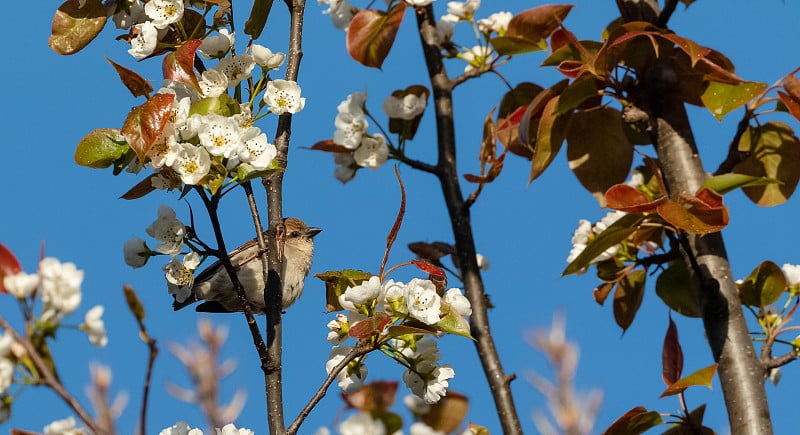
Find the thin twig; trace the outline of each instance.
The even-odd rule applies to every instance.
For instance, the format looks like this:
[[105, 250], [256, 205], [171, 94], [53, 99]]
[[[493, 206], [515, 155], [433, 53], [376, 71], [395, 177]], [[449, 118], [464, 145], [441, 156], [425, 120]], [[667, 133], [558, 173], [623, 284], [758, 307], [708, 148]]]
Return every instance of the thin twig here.
[[80, 404], [65, 388], [61, 382], [56, 378], [28, 337], [21, 337], [1, 315], [0, 317], [0, 327], [10, 334], [15, 341], [23, 346], [27, 354], [31, 359], [41, 379], [49, 387], [72, 409], [88, 428], [92, 432], [100, 435], [110, 433], [107, 429], [99, 426], [99, 425]]
[[655, 24], [660, 27], [666, 28], [671, 16], [674, 12], [678, 3], [678, 0], [666, 0], [663, 8], [657, 19]]
[[747, 130], [751, 118], [753, 113], [749, 108], [746, 108], [742, 118], [738, 123], [736, 132], [728, 147], [728, 153], [725, 159], [714, 173], [714, 175], [718, 175], [730, 173], [737, 164], [742, 161], [744, 153], [739, 151], [739, 144], [743, 135]]

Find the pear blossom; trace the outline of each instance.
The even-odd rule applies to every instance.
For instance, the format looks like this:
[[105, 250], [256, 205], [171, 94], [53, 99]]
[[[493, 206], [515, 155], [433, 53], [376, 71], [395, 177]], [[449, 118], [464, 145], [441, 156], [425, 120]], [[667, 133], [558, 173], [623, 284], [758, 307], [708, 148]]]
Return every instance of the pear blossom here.
[[408, 284], [405, 290], [404, 299], [407, 305], [409, 314], [415, 318], [429, 325], [437, 323], [440, 319], [441, 297], [437, 294], [435, 284], [429, 280], [422, 280], [414, 277]]
[[[162, 82], [162, 86], [158, 91], [158, 93], [170, 93], [175, 95], [175, 102], [178, 102], [185, 98], [189, 98], [189, 104], [200, 100], [203, 96], [193, 87], [185, 83], [166, 79]], [[173, 121], [177, 124], [179, 122]]]
[[573, 235], [572, 240], [573, 247], [568, 255], [567, 262], [572, 263], [588, 245], [589, 237], [591, 233], [592, 225], [588, 220], [581, 219]]
[[40, 296], [45, 308], [42, 317], [47, 319], [54, 318], [58, 319], [62, 316], [70, 314], [79, 306], [82, 296], [80, 288], [85, 272], [76, 268], [74, 263], [62, 263], [51, 256], [40, 261], [39, 265], [40, 287]]
[[491, 49], [487, 46], [476, 45], [471, 49], [461, 54], [460, 57], [468, 63], [464, 70], [465, 73], [482, 72], [489, 66], [494, 59], [491, 55]]
[[363, 411], [352, 415], [342, 422], [339, 428], [339, 435], [386, 435], [386, 427], [382, 421], [374, 418], [372, 416], [369, 412]]
[[112, 19], [117, 29], [125, 30], [130, 29], [133, 25], [147, 21], [147, 15], [145, 14], [144, 5], [138, 0], [134, 0], [132, 1], [128, 1], [127, 8], [117, 8], [113, 14]]
[[605, 231], [609, 227], [622, 217], [628, 213], [618, 210], [607, 213], [599, 222], [594, 225], [593, 230], [594, 234], [599, 234]]
[[188, 185], [193, 185], [197, 184], [207, 175], [210, 170], [210, 156], [207, 150], [203, 147], [196, 147], [189, 143], [181, 143], [181, 149], [172, 167], [180, 176], [182, 182]]
[[201, 89], [203, 96], [207, 98], [215, 98], [226, 92], [229, 86], [229, 79], [225, 74], [215, 69], [208, 69], [202, 73], [198, 83]]
[[243, 145], [241, 141], [242, 135], [242, 129], [232, 118], [214, 114], [205, 115], [204, 121], [200, 126], [198, 130], [198, 135], [200, 143], [211, 155], [228, 158], [238, 153]]
[[177, 302], [184, 302], [191, 294], [191, 289], [194, 282], [193, 272], [200, 263], [199, 255], [195, 252], [190, 252], [184, 256], [182, 261], [174, 256], [169, 263], [164, 266], [165, 275], [168, 283], [168, 290], [170, 294], [174, 295]]
[[166, 428], [162, 429], [159, 433], [159, 435], [203, 435], [203, 431], [197, 428], [192, 428], [184, 421], [178, 421], [173, 426]]
[[337, 113], [347, 113], [364, 115], [364, 108], [366, 99], [366, 95], [364, 93], [356, 91], [351, 94], [337, 106]]
[[406, 312], [405, 302], [406, 285], [401, 282], [396, 282], [390, 279], [383, 283], [380, 296], [379, 297], [379, 303], [388, 313]]
[[105, 347], [108, 341], [104, 323], [101, 317], [104, 311], [104, 307], [101, 305], [96, 305], [89, 310], [85, 315], [85, 321], [81, 328], [86, 331], [90, 342], [94, 345], [100, 347]]
[[405, 372], [402, 377], [404, 381], [414, 394], [421, 398], [427, 403], [431, 404], [436, 403], [446, 394], [446, 390], [449, 385], [448, 380], [453, 378], [455, 374], [454, 370], [448, 365], [436, 366], [429, 372], [421, 374], [410, 369]]
[[170, 25], [178, 21], [183, 17], [184, 9], [184, 5], [183, 0], [151, 0], [146, 3], [144, 7], [146, 15], [150, 18], [153, 25], [158, 29], [164, 29]]
[[25, 299], [39, 286], [39, 278], [38, 274], [28, 274], [24, 272], [17, 272], [19, 273], [3, 276], [3, 287], [11, 294], [18, 299]]
[[334, 153], [334, 162], [338, 165], [334, 171], [334, 177], [344, 184], [353, 179], [357, 168], [351, 153]]
[[459, 19], [452, 15], [444, 15], [437, 21], [436, 26], [436, 40], [438, 44], [443, 45], [449, 43], [452, 39], [454, 35], [455, 30], [455, 26]]
[[416, 416], [424, 415], [430, 412], [431, 406], [422, 399], [414, 395], [407, 395], [403, 398], [403, 402], [410, 412]]
[[368, 280], [363, 282], [359, 285], [347, 288], [344, 294], [344, 299], [355, 305], [360, 305], [369, 304], [377, 299], [381, 291], [381, 284], [379, 276], [373, 276]]
[[419, 7], [423, 7], [431, 4], [434, 0], [405, 0], [406, 3], [412, 6]]
[[256, 127], [249, 127], [242, 135], [241, 140], [243, 144], [238, 151], [238, 157], [241, 162], [249, 163], [256, 169], [264, 169], [270, 166], [277, 154], [276, 147], [268, 142], [266, 134], [262, 133], [260, 129]]
[[176, 218], [176, 213], [171, 207], [163, 205], [158, 208], [157, 218], [146, 230], [147, 234], [163, 243], [156, 247], [157, 251], [163, 254], [171, 255], [175, 255], [180, 252], [183, 246], [183, 239], [186, 232], [184, 224]]
[[323, 10], [323, 14], [329, 14], [331, 13], [341, 5], [342, 0], [318, 0], [318, 4], [321, 6], [323, 5], [327, 5], [328, 9], [324, 11]]
[[255, 63], [268, 70], [278, 69], [285, 60], [287, 54], [280, 52], [274, 53], [268, 48], [254, 43], [251, 47], [251, 54], [255, 62]]
[[486, 18], [478, 20], [477, 23], [479, 31], [487, 35], [493, 32], [497, 33], [500, 36], [504, 36], [507, 30], [509, 22], [514, 15], [509, 12], [497, 12]]
[[216, 428], [216, 435], [254, 435], [254, 432], [252, 430], [244, 428], [236, 428], [234, 424], [228, 424], [221, 428]]
[[356, 149], [359, 145], [364, 135], [367, 131], [369, 124], [363, 113], [340, 112], [336, 117], [334, 124], [336, 128], [333, 139], [334, 143], [349, 149]]
[[179, 98], [177, 96], [173, 105], [169, 119], [169, 123], [171, 123], [176, 131], [184, 128], [189, 116], [191, 105], [191, 97], [185, 97]]
[[234, 34], [223, 28], [219, 30], [217, 35], [206, 37], [198, 48], [197, 51], [204, 57], [210, 59], [214, 58], [219, 59], [224, 57], [234, 44], [235, 39]]
[[301, 87], [294, 81], [289, 81], [281, 79], [276, 79], [268, 82], [265, 94], [263, 98], [264, 102], [268, 105], [271, 112], [278, 115], [289, 113], [293, 114], [297, 113], [303, 109], [305, 104], [305, 98], [301, 97]]
[[243, 80], [249, 78], [255, 65], [255, 62], [251, 56], [246, 54], [237, 56], [231, 55], [220, 60], [215, 69], [223, 73], [228, 79], [228, 87], [235, 87]]
[[426, 424], [422, 422], [415, 422], [410, 426], [409, 431], [409, 435], [446, 435], [445, 432], [439, 431], [436, 430]]
[[14, 364], [8, 359], [3, 356], [0, 360], [0, 394], [5, 394], [13, 381], [14, 369]]
[[490, 267], [490, 264], [488, 259], [484, 256], [482, 254], [476, 253], [476, 262], [479, 269], [484, 271], [488, 271]]
[[[353, 361], [346, 367], [338, 373], [336, 377], [339, 387], [346, 393], [353, 393], [360, 389], [367, 374], [368, 370], [363, 361]], [[334, 346], [329, 355], [329, 359], [326, 363], [326, 372], [329, 373], [339, 364], [352, 349], [350, 346]]]
[[384, 137], [380, 134], [376, 134], [370, 137], [363, 137], [361, 144], [356, 150], [353, 155], [354, 160], [359, 166], [368, 167], [373, 170], [378, 168], [388, 160], [389, 153], [389, 149]]
[[319, 5], [328, 5], [328, 9], [322, 12], [330, 15], [334, 27], [341, 30], [346, 30], [355, 15], [360, 9], [348, 2], [343, 0], [318, 0]]
[[159, 136], [148, 151], [146, 156], [150, 159], [149, 163], [152, 168], [159, 168], [172, 165], [177, 156], [180, 149], [177, 142], [176, 131], [173, 124], [167, 123]]
[[468, 299], [462, 294], [460, 289], [454, 288], [450, 288], [445, 294], [444, 301], [450, 305], [458, 314], [467, 319], [472, 313], [471, 305]]
[[393, 118], [407, 120], [412, 120], [421, 114], [422, 114], [426, 106], [426, 100], [414, 94], [408, 94], [400, 98], [391, 95], [383, 101], [382, 106], [384, 112], [389, 118]]
[[[782, 270], [786, 278], [787, 285], [791, 287], [800, 284], [800, 265], [793, 265], [787, 263], [782, 266]], [[6, 284], [7, 288], [9, 286]]]
[[57, 420], [52, 422], [43, 428], [44, 435], [83, 435], [87, 434], [86, 430], [82, 428], [75, 428], [76, 422], [74, 417], [70, 416], [61, 420]]
[[125, 263], [134, 268], [138, 268], [144, 266], [147, 262], [150, 256], [150, 251], [143, 239], [136, 237], [125, 242], [123, 249]]
[[348, 338], [349, 325], [349, 319], [345, 314], [339, 313], [334, 320], [332, 320], [327, 324], [327, 328], [330, 330], [326, 338], [330, 342], [335, 345], [341, 344], [341, 343]]
[[480, 6], [480, 0], [468, 0], [463, 2], [453, 1], [448, 2], [447, 9], [448, 14], [456, 17], [460, 20], [465, 21], [471, 20], [474, 13]]
[[134, 36], [130, 41], [131, 47], [128, 51], [133, 57], [140, 58], [144, 58], [152, 54], [156, 47], [158, 40], [158, 31], [151, 21], [147, 21], [133, 26], [132, 33]]

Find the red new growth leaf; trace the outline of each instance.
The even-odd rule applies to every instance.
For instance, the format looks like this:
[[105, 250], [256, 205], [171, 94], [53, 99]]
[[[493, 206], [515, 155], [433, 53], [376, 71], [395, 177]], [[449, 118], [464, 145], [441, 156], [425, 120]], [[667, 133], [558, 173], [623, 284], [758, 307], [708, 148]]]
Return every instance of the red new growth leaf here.
[[398, 386], [398, 382], [394, 381], [377, 381], [363, 386], [358, 392], [342, 395], [348, 406], [357, 410], [366, 412], [375, 411], [386, 412], [393, 404]]
[[170, 117], [173, 103], [175, 98], [175, 94], [156, 94], [143, 104], [132, 109], [127, 118], [122, 129], [122, 133], [131, 149], [137, 154], [140, 162], [144, 162], [147, 153], [150, 149], [163, 130]]
[[140, 75], [134, 71], [124, 67], [114, 62], [106, 56], [106, 60], [114, 67], [122, 82], [128, 89], [132, 93], [134, 97], [143, 96], [147, 97], [154, 90], [151, 84]]
[[729, 223], [727, 207], [722, 204], [722, 196], [712, 190], [704, 188], [694, 196], [683, 194], [676, 201], [668, 200], [658, 205], [657, 211], [666, 221], [678, 228], [702, 235], [720, 231]]
[[86, 46], [101, 32], [108, 18], [105, 8], [101, 0], [87, 0], [82, 6], [80, 0], [66, 0], [58, 9], [53, 17], [51, 34], [47, 45], [57, 53], [63, 55], [71, 55], [81, 50]]
[[362, 64], [369, 67], [381, 68], [383, 62], [391, 49], [403, 18], [406, 6], [406, 2], [400, 2], [387, 12], [368, 9], [363, 10], [357, 13], [351, 22], [346, 35], [346, 49], [353, 59]]
[[777, 92], [777, 93], [781, 102], [786, 106], [786, 108], [791, 115], [800, 121], [800, 101], [796, 100], [790, 95], [780, 91]]
[[195, 54], [202, 41], [197, 39], [193, 39], [186, 42], [182, 45], [174, 52], [164, 57], [162, 65], [162, 72], [165, 80], [169, 80], [185, 84], [200, 92], [201, 92], [200, 86], [194, 73], [194, 66]]
[[680, 379], [683, 367], [683, 355], [681, 346], [678, 339], [678, 334], [676, 326], [670, 315], [668, 329], [665, 335], [662, 352], [662, 378], [668, 387]]
[[617, 184], [608, 189], [605, 195], [606, 203], [607, 207], [630, 213], [639, 213], [654, 212], [659, 204], [667, 199], [664, 197], [651, 201], [649, 197], [644, 193], [628, 185], [622, 184]]
[[524, 11], [512, 17], [508, 25], [507, 36], [521, 38], [533, 42], [537, 42], [550, 36], [561, 24], [573, 7], [573, 5], [544, 5], [529, 9]]
[[431, 275], [442, 277], [446, 278], [446, 274], [444, 270], [426, 261], [412, 260], [411, 263], [412, 263], [425, 272]]
[[4, 293], [8, 293], [3, 284], [3, 277], [16, 274], [22, 271], [21, 264], [14, 254], [4, 245], [0, 242], [0, 292]]
[[311, 150], [316, 150], [326, 152], [335, 152], [348, 153], [352, 151], [352, 150], [340, 145], [335, 144], [333, 140], [329, 139], [327, 140], [319, 141], [310, 147]]
[[373, 316], [360, 321], [350, 327], [348, 332], [349, 336], [358, 339], [370, 337], [370, 336], [381, 332], [391, 321], [391, 317], [383, 311], [379, 311]]

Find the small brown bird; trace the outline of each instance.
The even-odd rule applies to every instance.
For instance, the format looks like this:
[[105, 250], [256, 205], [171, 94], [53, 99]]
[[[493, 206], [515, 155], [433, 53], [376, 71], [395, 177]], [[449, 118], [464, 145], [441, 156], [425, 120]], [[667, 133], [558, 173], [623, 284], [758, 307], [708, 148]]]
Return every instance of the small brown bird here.
[[[322, 229], [314, 227], [308, 227], [301, 219], [287, 217], [284, 221], [285, 239], [281, 275], [283, 284], [282, 307], [287, 308], [299, 298], [303, 290], [304, 280], [309, 272], [313, 253], [313, 239]], [[219, 260], [196, 275], [191, 295], [183, 302], [173, 302], [173, 309], [178, 310], [201, 300], [206, 301], [195, 308], [198, 312], [228, 312], [243, 311], [232, 283], [227, 272]], [[237, 275], [256, 314], [264, 314], [264, 287], [263, 270], [257, 240], [252, 239], [229, 253], [233, 266], [238, 270]], [[269, 238], [271, 233], [264, 233]]]

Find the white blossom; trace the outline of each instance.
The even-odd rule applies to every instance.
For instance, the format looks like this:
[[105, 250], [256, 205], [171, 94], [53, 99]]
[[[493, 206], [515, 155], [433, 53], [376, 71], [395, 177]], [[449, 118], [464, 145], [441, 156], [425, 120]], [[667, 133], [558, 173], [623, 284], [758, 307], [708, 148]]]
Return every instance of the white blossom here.
[[355, 305], [360, 305], [369, 304], [376, 300], [380, 293], [381, 289], [381, 284], [379, 276], [373, 276], [368, 280], [363, 282], [359, 285], [347, 288], [344, 294], [345, 299]]
[[268, 48], [254, 43], [251, 47], [251, 53], [255, 63], [268, 70], [276, 69], [279, 68], [286, 58], [286, 54], [281, 52], [274, 53]]
[[277, 154], [277, 150], [275, 146], [269, 143], [266, 134], [262, 133], [260, 129], [256, 127], [249, 127], [244, 133], [241, 138], [243, 144], [238, 153], [238, 157], [241, 162], [249, 163], [256, 169], [264, 169], [270, 166]]
[[58, 319], [62, 316], [70, 314], [79, 306], [82, 296], [80, 288], [84, 275], [83, 271], [76, 268], [74, 263], [61, 263], [57, 259], [49, 257], [42, 260], [39, 264], [40, 288], [40, 295], [45, 310], [42, 317], [48, 319], [52, 317]]
[[38, 274], [26, 274], [25, 271], [10, 275], [6, 275], [3, 279], [3, 287], [11, 294], [18, 299], [25, 299], [36, 289], [39, 284], [39, 278]]
[[467, 319], [472, 313], [471, 305], [468, 299], [462, 294], [460, 289], [454, 288], [450, 288], [445, 294], [444, 301], [450, 305], [458, 314]]
[[182, 303], [191, 295], [191, 291], [194, 281], [193, 271], [196, 269], [200, 262], [199, 255], [195, 252], [190, 252], [184, 256], [182, 261], [175, 257], [164, 267], [165, 274], [168, 284], [168, 290], [170, 294], [174, 295], [177, 302]]
[[415, 422], [410, 426], [409, 431], [409, 435], [446, 435], [445, 432], [439, 431], [436, 430], [426, 424], [422, 422]]
[[148, 151], [147, 156], [150, 160], [149, 165], [154, 168], [159, 168], [172, 165], [180, 149], [177, 142], [176, 131], [173, 123], [167, 123], [159, 136]]
[[486, 18], [478, 20], [477, 23], [480, 32], [487, 34], [494, 32], [500, 36], [504, 36], [507, 30], [509, 22], [514, 15], [509, 12], [497, 12]]
[[202, 430], [196, 428], [192, 428], [184, 421], [179, 421], [172, 426], [161, 430], [158, 435], [203, 435]]
[[[353, 361], [346, 367], [337, 374], [338, 386], [346, 393], [352, 393], [360, 390], [368, 371], [366, 365], [361, 361]], [[330, 373], [336, 365], [338, 365], [353, 348], [349, 346], [334, 346], [329, 355], [329, 359], [326, 363], [326, 372]]]
[[479, 253], [476, 253], [476, 259], [477, 265], [480, 270], [487, 271], [489, 270], [490, 266], [489, 260], [486, 257]]
[[[189, 103], [177, 103], [180, 104], [186, 104], [188, 107], [193, 102], [199, 101], [203, 96], [193, 87], [185, 83], [165, 79], [162, 83], [162, 87], [156, 93], [163, 94], [167, 93], [176, 95], [175, 102], [181, 102], [184, 98], [189, 98]], [[172, 120], [173, 113], [170, 120], [176, 124], [176, 129], [180, 129], [184, 125], [178, 120]], [[188, 117], [189, 107], [185, 109], [186, 116]], [[175, 104], [173, 104], [173, 110], [175, 110]], [[184, 117], [183, 122], [187, 119]], [[182, 107], [180, 110], [184, 110]]]
[[782, 265], [782, 270], [786, 278], [787, 284], [789, 286], [795, 286], [800, 284], [800, 265], [787, 264]]
[[229, 79], [224, 73], [216, 69], [206, 69], [201, 75], [198, 83], [204, 97], [209, 98], [216, 98], [226, 92], [229, 86]]
[[333, 26], [340, 30], [347, 30], [353, 18], [360, 10], [347, 1], [340, 1], [337, 7], [328, 9], [330, 10], [325, 12], [330, 14]]
[[87, 433], [83, 428], [75, 428], [76, 423], [75, 418], [71, 416], [64, 419], [55, 421], [52, 422], [43, 428], [44, 435], [83, 435]]
[[460, 57], [468, 63], [464, 70], [465, 73], [477, 72], [484, 71], [493, 60], [491, 53], [491, 49], [487, 46], [476, 45], [471, 49], [461, 54]]
[[440, 320], [441, 297], [437, 294], [435, 284], [429, 280], [424, 280], [413, 278], [408, 284], [405, 290], [404, 298], [410, 315], [426, 324], [432, 325], [436, 323]]
[[383, 283], [380, 296], [379, 297], [379, 304], [383, 306], [384, 310], [390, 313], [395, 313], [399, 311], [404, 313], [408, 310], [405, 306], [405, 295], [407, 286], [403, 283], [389, 279]]
[[241, 141], [243, 130], [232, 118], [215, 114], [210, 114], [205, 116], [204, 120], [198, 130], [198, 136], [200, 143], [211, 155], [220, 156], [227, 158], [237, 154], [243, 145]]
[[209, 59], [213, 58], [220, 59], [224, 57], [234, 44], [235, 39], [234, 34], [223, 28], [219, 30], [217, 35], [209, 36], [204, 39], [197, 51], [204, 57]]
[[146, 21], [146, 22], [134, 25], [132, 32], [135, 36], [130, 41], [131, 47], [128, 51], [133, 57], [140, 58], [144, 58], [152, 54], [156, 47], [158, 40], [158, 31], [152, 22]]
[[182, 182], [188, 185], [196, 185], [209, 173], [211, 160], [208, 151], [203, 147], [197, 147], [189, 143], [180, 143], [181, 149], [172, 167], [180, 176]]
[[374, 170], [378, 168], [388, 160], [389, 153], [389, 149], [384, 137], [380, 134], [376, 134], [370, 137], [366, 137], [362, 138], [361, 144], [354, 152], [353, 157], [356, 163], [360, 166], [369, 168]]
[[430, 4], [436, 0], [405, 0], [406, 3], [412, 6], [418, 7], [422, 7], [426, 6]]
[[444, 15], [437, 21], [436, 26], [436, 39], [437, 43], [441, 45], [450, 42], [454, 36], [455, 28], [456, 23], [459, 21], [457, 17], [450, 15]]
[[349, 113], [353, 114], [364, 115], [364, 108], [366, 99], [366, 95], [364, 93], [356, 91], [351, 94], [337, 106], [338, 113]]
[[430, 412], [431, 406], [422, 399], [415, 395], [407, 395], [403, 398], [403, 402], [410, 412], [416, 416], [424, 415]]
[[430, 373], [423, 373], [424, 378], [418, 373], [408, 369], [403, 375], [403, 379], [406, 384], [412, 391], [416, 395], [431, 404], [436, 403], [446, 394], [446, 390], [449, 385], [448, 380], [453, 378], [455, 374], [454, 370], [447, 364], [442, 366], [436, 366]]
[[250, 77], [255, 64], [255, 62], [251, 56], [246, 54], [237, 56], [231, 55], [222, 59], [215, 68], [217, 70], [223, 73], [228, 79], [228, 87], [236, 87], [241, 81]]
[[101, 305], [96, 305], [89, 310], [85, 315], [85, 319], [83, 327], [87, 333], [90, 342], [94, 345], [100, 347], [105, 347], [108, 341], [104, 323], [101, 317], [104, 311], [104, 307]]
[[337, 166], [334, 171], [335, 178], [344, 184], [353, 179], [356, 172], [356, 165], [351, 153], [347, 152], [348, 153], [333, 153], [334, 161]]
[[0, 394], [5, 394], [13, 381], [14, 369], [14, 365], [11, 361], [4, 357], [0, 358]]
[[595, 224], [593, 228], [593, 232], [598, 235], [604, 231], [618, 220], [627, 214], [626, 212], [615, 210], [605, 215], [599, 222]]
[[452, 1], [448, 2], [447, 6], [447, 10], [448, 14], [457, 17], [461, 20], [467, 21], [471, 19], [475, 11], [479, 8], [480, 4], [480, 0], [468, 0], [463, 2], [456, 1]]
[[228, 424], [221, 428], [216, 428], [216, 435], [254, 435], [254, 432], [252, 430], [244, 428], [236, 428], [234, 424]]
[[397, 118], [405, 120], [412, 120], [421, 114], [422, 114], [426, 106], [426, 99], [413, 94], [408, 94], [400, 98], [391, 95], [383, 101], [382, 108], [385, 114], [390, 118]]
[[183, 17], [184, 9], [183, 0], [151, 0], [145, 4], [145, 13], [150, 18], [153, 25], [158, 29], [164, 29], [170, 25], [178, 21]]
[[156, 247], [157, 251], [163, 254], [171, 255], [175, 255], [180, 252], [183, 246], [183, 239], [186, 232], [185, 226], [181, 221], [177, 219], [175, 211], [169, 206], [163, 205], [158, 208], [157, 219], [146, 229], [146, 233], [157, 240], [164, 242]]
[[381, 420], [373, 418], [369, 412], [363, 411], [352, 415], [342, 422], [339, 428], [339, 435], [386, 435], [386, 430], [385, 426]]
[[305, 104], [305, 98], [301, 97], [301, 89], [297, 82], [280, 79], [276, 79], [268, 82], [265, 94], [263, 98], [264, 102], [269, 106], [271, 112], [278, 115], [289, 113], [293, 114], [297, 113], [303, 109]]
[[363, 113], [340, 112], [336, 117], [334, 122], [336, 129], [334, 133], [333, 140], [336, 144], [352, 150], [357, 148], [360, 144], [364, 135], [367, 131], [369, 125], [367, 120]]
[[128, 10], [121, 8], [114, 11], [112, 19], [117, 29], [125, 30], [129, 29], [134, 25], [146, 21], [147, 17], [144, 10], [144, 5], [138, 0], [128, 2]]
[[327, 336], [328, 341], [335, 345], [341, 344], [348, 336], [349, 324], [348, 318], [345, 314], [339, 313], [334, 320], [332, 320], [327, 324], [327, 328], [330, 330]]

